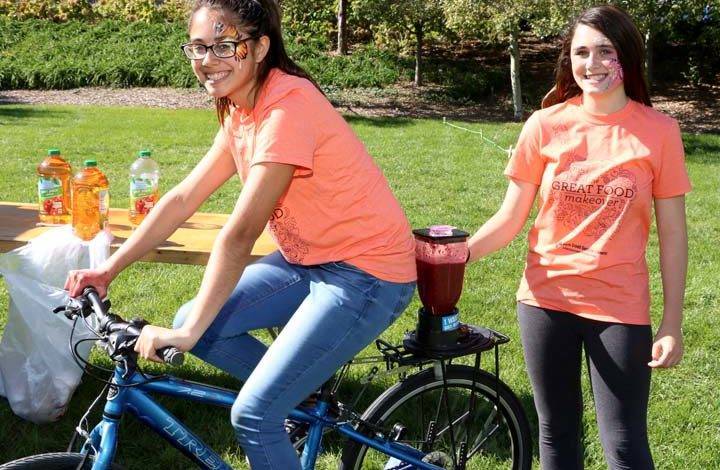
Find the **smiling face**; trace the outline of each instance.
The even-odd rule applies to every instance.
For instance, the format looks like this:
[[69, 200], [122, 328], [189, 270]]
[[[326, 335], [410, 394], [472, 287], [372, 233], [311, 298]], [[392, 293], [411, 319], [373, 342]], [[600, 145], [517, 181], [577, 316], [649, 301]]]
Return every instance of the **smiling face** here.
[[[251, 39], [237, 44], [236, 56], [225, 58], [219, 58], [208, 48], [206, 55], [203, 59], [191, 60], [192, 67], [195, 74], [210, 95], [216, 98], [228, 97], [236, 104], [245, 102], [256, 81], [258, 64], [264, 56], [264, 51], [262, 47], [256, 49], [256, 45], [259, 41]], [[190, 43], [208, 46], [227, 41], [242, 41], [250, 36], [229, 23], [225, 16], [220, 12], [206, 8], [201, 8], [193, 14], [189, 31]]]
[[579, 24], [575, 30], [570, 48], [571, 66], [574, 79], [584, 94], [605, 96], [624, 95], [623, 78], [623, 70], [618, 58], [617, 52], [611, 41], [599, 31], [583, 24]]

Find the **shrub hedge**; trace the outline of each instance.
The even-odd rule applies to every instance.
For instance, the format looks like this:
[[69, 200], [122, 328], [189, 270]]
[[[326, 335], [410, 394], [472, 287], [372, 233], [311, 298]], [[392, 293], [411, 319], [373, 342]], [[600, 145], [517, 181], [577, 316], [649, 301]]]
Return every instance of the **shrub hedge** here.
[[192, 86], [195, 80], [178, 47], [186, 38], [185, 26], [179, 24], [163, 23], [130, 23], [108, 20], [93, 24], [75, 21], [58, 24], [41, 20], [14, 21], [5, 19], [0, 21], [0, 88], [7, 89], [28, 88], [64, 89], [85, 86], [166, 86], [187, 87]]
[[[0, 89], [64, 89], [85, 86], [162, 86], [185, 87], [195, 86], [197, 82], [178, 46], [187, 40], [186, 24], [182, 23], [153, 23], [106, 20], [94, 24], [78, 21], [56, 23], [40, 20], [18, 21], [0, 17]], [[327, 54], [311, 43], [298, 44], [288, 40], [289, 54], [308, 70], [321, 84], [340, 88], [355, 87], [382, 87], [397, 81], [401, 73], [401, 63], [397, 57], [372, 47], [361, 47], [352, 55], [340, 57]]]
[[70, 20], [77, 20], [94, 21], [100, 19], [111, 19], [131, 21], [160, 22], [186, 21], [190, 7], [190, 0], [0, 0], [0, 14], [17, 20], [36, 19], [46, 19], [58, 22], [64, 22]]
[[[197, 81], [179, 47], [187, 38], [186, 23], [155, 23], [106, 20], [95, 23], [73, 20], [61, 23], [35, 19], [19, 21], [0, 17], [0, 89], [64, 89], [88, 86], [109, 86], [113, 87], [152, 86], [188, 87], [197, 86]], [[286, 42], [288, 53], [324, 87], [337, 89], [383, 87], [402, 81], [411, 81], [413, 70], [413, 59], [400, 57], [396, 54], [371, 45], [356, 46], [351, 55], [339, 56], [326, 52], [326, 43], [321, 40], [314, 41], [295, 36]], [[437, 64], [430, 62], [428, 75], [433, 82], [446, 86], [450, 97], [472, 99], [485, 96], [503, 80], [496, 72], [468, 70], [459, 64]]]

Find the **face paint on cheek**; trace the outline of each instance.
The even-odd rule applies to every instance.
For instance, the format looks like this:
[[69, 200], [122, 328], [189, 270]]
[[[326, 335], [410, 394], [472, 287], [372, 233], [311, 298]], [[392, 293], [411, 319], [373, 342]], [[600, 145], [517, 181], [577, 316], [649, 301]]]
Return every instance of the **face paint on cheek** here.
[[610, 79], [607, 80], [607, 84], [606, 89], [620, 84], [623, 82], [624, 76], [622, 66], [617, 58], [613, 58], [609, 60], [607, 67], [609, 70]]
[[[237, 44], [236, 51], [234, 58], [236, 62], [244, 60], [247, 55], [247, 46], [246, 42]], [[232, 37], [236, 39], [240, 39], [240, 35], [235, 26], [228, 26], [223, 35], [227, 37]]]
[[236, 62], [239, 62], [243, 60], [247, 57], [248, 49], [247, 41], [242, 43], [238, 44], [236, 49], [235, 58]]

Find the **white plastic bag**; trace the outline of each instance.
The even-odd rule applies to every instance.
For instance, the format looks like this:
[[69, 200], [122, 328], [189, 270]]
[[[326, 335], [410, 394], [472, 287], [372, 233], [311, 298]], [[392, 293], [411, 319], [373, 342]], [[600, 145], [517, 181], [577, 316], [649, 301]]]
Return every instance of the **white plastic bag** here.
[[[0, 343], [0, 395], [6, 396], [14, 413], [23, 418], [38, 423], [56, 421], [65, 412], [72, 394], [80, 381], [83, 370], [73, 361], [68, 343], [73, 323], [61, 314], [53, 314], [53, 308], [66, 304], [68, 297], [63, 287], [69, 270], [96, 267], [107, 259], [112, 235], [108, 232], [102, 231], [91, 241], [85, 242], [74, 236], [70, 226], [61, 226], [47, 231], [24, 246], [5, 254], [0, 254], [0, 273], [5, 279], [10, 298], [8, 318]], [[72, 341], [92, 337], [80, 320]], [[81, 355], [86, 359], [93, 342], [87, 341], [78, 348]]]

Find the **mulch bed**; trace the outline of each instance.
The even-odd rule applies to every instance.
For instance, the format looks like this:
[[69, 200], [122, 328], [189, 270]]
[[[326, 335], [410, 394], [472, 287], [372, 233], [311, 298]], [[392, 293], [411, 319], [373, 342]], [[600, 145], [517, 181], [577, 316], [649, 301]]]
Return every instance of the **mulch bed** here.
[[[349, 90], [330, 94], [329, 98], [340, 111], [347, 114], [372, 117], [442, 118], [475, 122], [486, 121], [504, 121], [513, 120], [509, 96], [497, 96], [485, 103], [449, 103], [433, 98], [427, 87], [420, 91], [410, 86], [395, 86], [382, 90]], [[0, 104], [48, 104], [114, 106], [138, 106], [164, 108], [212, 108], [212, 101], [202, 89], [148, 88], [108, 88], [88, 87], [68, 90], [20, 90], [0, 91]], [[707, 85], [697, 88], [680, 84], [665, 84], [654, 90], [653, 101], [656, 108], [676, 118], [685, 132], [698, 133], [720, 133], [720, 86]]]

